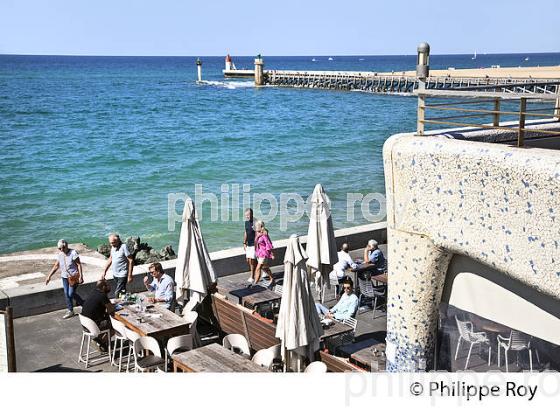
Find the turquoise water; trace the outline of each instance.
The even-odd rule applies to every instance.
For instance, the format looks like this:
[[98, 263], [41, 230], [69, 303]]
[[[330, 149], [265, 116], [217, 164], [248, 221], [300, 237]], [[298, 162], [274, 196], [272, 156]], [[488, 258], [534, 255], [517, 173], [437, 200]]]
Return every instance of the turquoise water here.
[[[208, 84], [196, 84], [195, 57], [82, 57], [0, 56], [0, 253], [51, 246], [61, 237], [94, 246], [104, 241], [109, 232], [116, 231], [125, 236], [138, 235], [157, 249], [170, 242], [176, 249], [179, 226], [172, 233], [168, 229], [168, 193], [185, 192], [193, 196], [195, 184], [202, 184], [205, 193], [221, 194], [221, 184], [251, 184], [251, 193], [270, 193], [277, 197], [284, 192], [295, 192], [307, 198], [316, 183], [322, 183], [332, 200], [335, 229], [367, 223], [358, 211], [353, 221], [347, 221], [346, 197], [348, 192], [384, 192], [382, 145], [391, 134], [414, 130], [416, 99], [408, 97], [373, 95], [364, 93], [266, 87], [256, 90], [248, 80], [226, 80], [222, 79], [223, 57], [203, 57], [203, 76]], [[367, 57], [317, 57], [317, 63], [309, 57], [265, 57], [266, 68], [291, 69], [399, 71], [414, 68], [415, 56]], [[432, 68], [486, 66], [497, 64], [504, 66], [560, 64], [560, 54], [530, 54], [530, 61], [524, 61], [525, 55], [480, 55], [476, 61], [469, 56], [432, 56]], [[210, 204], [205, 202], [202, 211], [202, 226], [209, 249], [215, 250], [242, 245], [242, 221], [210, 221]], [[272, 240], [283, 238], [294, 232], [306, 233], [308, 220], [304, 218], [281, 231], [278, 218], [269, 223]], [[252, 57], [234, 59], [239, 68], [251, 68]], [[230, 211], [239, 214], [241, 207]]]

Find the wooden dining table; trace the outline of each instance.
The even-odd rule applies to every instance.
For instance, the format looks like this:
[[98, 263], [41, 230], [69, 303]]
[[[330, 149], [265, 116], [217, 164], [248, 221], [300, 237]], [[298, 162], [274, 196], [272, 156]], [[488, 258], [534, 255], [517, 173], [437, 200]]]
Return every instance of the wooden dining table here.
[[225, 282], [218, 284], [218, 292], [227, 297], [225, 298], [236, 300], [234, 301], [250, 309], [257, 309], [260, 305], [280, 301], [282, 296], [279, 294], [260, 285], [255, 285], [251, 287], [247, 287], [247, 282]]
[[214, 343], [200, 348], [177, 354], [172, 355], [173, 365], [175, 372], [201, 372], [220, 373], [241, 372], [245, 373], [254, 372], [270, 372], [270, 370], [255, 363], [249, 359], [235, 353], [219, 344]]
[[121, 310], [115, 312], [115, 318], [121, 322], [128, 328], [142, 336], [151, 336], [160, 339], [167, 338], [188, 333], [190, 325], [185, 319], [169, 310], [163, 304], [153, 304], [144, 312], [140, 312], [138, 305], [124, 305]]
[[[372, 365], [376, 361], [377, 367], [374, 371], [381, 371], [385, 370], [379, 356], [381, 352], [385, 352], [386, 344], [375, 339], [367, 339], [361, 341], [341, 346], [337, 348], [337, 353], [344, 357], [348, 357], [351, 363], [355, 364], [364, 369], [372, 372]], [[382, 364], [381, 369], [379, 366], [380, 362]]]
[[319, 340], [323, 341], [326, 339], [346, 333], [352, 332], [354, 330], [352, 326], [347, 325], [337, 320], [333, 320], [333, 324], [327, 327], [323, 327], [324, 333]]

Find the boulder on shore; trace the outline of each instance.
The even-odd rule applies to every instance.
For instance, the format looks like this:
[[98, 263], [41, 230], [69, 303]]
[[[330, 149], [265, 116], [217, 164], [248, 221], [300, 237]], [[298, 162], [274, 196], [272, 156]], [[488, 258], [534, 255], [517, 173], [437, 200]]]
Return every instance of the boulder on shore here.
[[97, 247], [97, 252], [101, 254], [107, 258], [109, 258], [111, 249], [110, 245], [106, 244], [102, 244]]
[[[139, 236], [134, 237], [130, 236], [124, 241], [129, 251], [133, 256], [135, 265], [147, 264], [176, 258], [176, 255], [171, 245], [167, 245], [158, 252], [146, 243], [142, 243]], [[111, 246], [108, 244], [102, 244], [97, 247], [98, 252], [108, 258], [111, 252]]]

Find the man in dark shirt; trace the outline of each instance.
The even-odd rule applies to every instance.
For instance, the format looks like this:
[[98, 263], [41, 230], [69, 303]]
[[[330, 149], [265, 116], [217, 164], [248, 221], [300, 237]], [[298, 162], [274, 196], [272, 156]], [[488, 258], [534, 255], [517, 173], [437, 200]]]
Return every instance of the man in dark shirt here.
[[254, 244], [255, 236], [255, 231], [253, 225], [253, 211], [250, 207], [245, 210], [245, 223], [244, 240], [243, 242], [246, 255], [246, 259], [250, 269], [251, 275], [247, 282], [251, 285], [254, 283], [255, 269], [257, 265], [256, 263], [255, 248]]
[[[82, 315], [91, 319], [97, 324], [100, 330], [105, 330], [110, 328], [110, 323], [109, 314], [114, 313], [114, 308], [107, 295], [111, 289], [108, 283], [104, 278], [96, 283], [96, 288], [83, 303], [81, 313]], [[97, 338], [94, 339], [102, 350], [107, 348], [108, 340], [101, 340]]]

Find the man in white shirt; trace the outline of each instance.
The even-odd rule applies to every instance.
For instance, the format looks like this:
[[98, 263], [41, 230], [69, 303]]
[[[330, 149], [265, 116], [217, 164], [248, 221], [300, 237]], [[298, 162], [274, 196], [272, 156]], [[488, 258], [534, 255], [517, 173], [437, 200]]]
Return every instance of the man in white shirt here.
[[154, 297], [149, 300], [150, 303], [163, 303], [167, 309], [171, 310], [174, 308], [175, 296], [174, 288], [175, 284], [172, 278], [168, 275], [164, 273], [161, 263], [156, 262], [149, 265], [149, 271], [153, 278], [153, 280], [150, 284], [148, 276], [144, 276], [144, 284], [147, 290], [155, 293]]
[[333, 270], [330, 274], [330, 278], [334, 281], [337, 278], [340, 282], [346, 274], [346, 269], [350, 268], [354, 269], [358, 266], [354, 262], [349, 254], [349, 247], [347, 243], [342, 243], [341, 249], [338, 253], [338, 262], [333, 265]]

